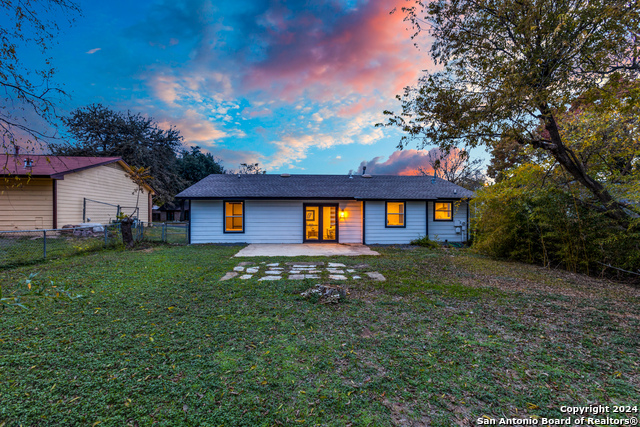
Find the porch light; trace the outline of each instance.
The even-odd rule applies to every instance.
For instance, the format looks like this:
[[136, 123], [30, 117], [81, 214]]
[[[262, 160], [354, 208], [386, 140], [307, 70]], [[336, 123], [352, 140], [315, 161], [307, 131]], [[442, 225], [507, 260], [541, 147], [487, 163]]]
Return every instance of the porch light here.
[[340, 210], [339, 215], [340, 219], [342, 219], [346, 218], [346, 213], [344, 209], [342, 210]]

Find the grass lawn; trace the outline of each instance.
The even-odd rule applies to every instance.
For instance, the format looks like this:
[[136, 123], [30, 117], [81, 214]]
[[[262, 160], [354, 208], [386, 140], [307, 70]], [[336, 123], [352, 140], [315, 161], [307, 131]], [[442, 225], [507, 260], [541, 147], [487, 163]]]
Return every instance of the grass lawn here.
[[[27, 311], [14, 309], [0, 311], [0, 425], [135, 425], [270, 426], [274, 425], [433, 426], [476, 425], [478, 417], [565, 418], [560, 406], [640, 405], [640, 289], [521, 264], [492, 261], [466, 251], [414, 248], [379, 248], [382, 257], [330, 258], [349, 265], [365, 263], [386, 276], [387, 282], [362, 281], [346, 283], [352, 292], [345, 304], [325, 305], [302, 299], [298, 294], [318, 281], [217, 281], [243, 259], [231, 258], [240, 247], [218, 246], [179, 247], [160, 246], [141, 251], [102, 251], [1, 272], [0, 278], [5, 296], [16, 289], [24, 274], [40, 270], [39, 278], [52, 280], [86, 296], [73, 302], [47, 301]], [[257, 262], [293, 261], [289, 258], [257, 258]], [[324, 258], [299, 258], [295, 261], [328, 261]], [[614, 419], [630, 416], [610, 413]]]

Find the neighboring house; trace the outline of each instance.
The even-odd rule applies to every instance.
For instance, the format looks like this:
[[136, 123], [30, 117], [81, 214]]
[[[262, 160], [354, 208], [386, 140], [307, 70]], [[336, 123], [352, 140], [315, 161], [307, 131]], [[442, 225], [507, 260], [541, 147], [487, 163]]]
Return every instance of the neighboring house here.
[[[108, 223], [115, 220], [118, 212], [132, 214], [136, 211], [137, 193], [138, 187], [127, 174], [132, 169], [119, 157], [80, 157], [33, 155], [12, 155], [0, 154], [0, 230], [18, 230], [59, 228], [68, 224], [76, 225], [83, 222]], [[151, 221], [151, 198], [153, 191], [148, 185], [139, 196], [137, 217], [143, 221]]]
[[[189, 221], [189, 202], [185, 200], [181, 200], [183, 201], [168, 202], [159, 207], [157, 206], [153, 206], [152, 215], [153, 222], [168, 222]], [[184, 203], [184, 209], [182, 208]]]
[[343, 175], [211, 175], [175, 196], [190, 201], [191, 212], [190, 243], [323, 243], [405, 244], [421, 236], [427, 235], [434, 240], [454, 242], [466, 241], [468, 237], [468, 200], [474, 193], [442, 179], [425, 176]]

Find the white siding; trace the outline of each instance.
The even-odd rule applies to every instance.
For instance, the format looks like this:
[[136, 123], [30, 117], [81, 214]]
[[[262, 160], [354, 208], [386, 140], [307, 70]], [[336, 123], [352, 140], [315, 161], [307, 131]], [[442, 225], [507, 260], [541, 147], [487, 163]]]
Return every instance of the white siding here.
[[[433, 221], [434, 201], [428, 201], [428, 214], [425, 211], [425, 202], [406, 202], [406, 228], [385, 228], [385, 201], [367, 201], [365, 217], [366, 225], [365, 229], [366, 233], [365, 240], [366, 244], [405, 244], [426, 234], [426, 220], [428, 215], [428, 222], [429, 239], [433, 240], [455, 242], [461, 242], [466, 241], [467, 213], [468, 206], [467, 201], [453, 202], [454, 216], [454, 221]], [[457, 219], [463, 223], [462, 233], [458, 234], [454, 231]]]
[[339, 201], [339, 209], [345, 211], [345, 218], [339, 221], [339, 243], [362, 243], [362, 202], [358, 201]]
[[53, 228], [53, 180], [49, 178], [23, 178], [7, 179], [0, 177], [0, 230], [27, 230], [49, 228]]
[[[338, 203], [330, 200], [323, 201], [285, 200], [245, 200], [245, 233], [223, 233], [223, 202], [211, 200], [191, 200], [191, 243], [303, 243], [303, 203]], [[361, 243], [362, 227], [361, 203], [354, 201], [339, 201], [340, 209], [345, 209], [346, 217], [339, 222], [339, 243]]]
[[405, 228], [386, 228], [385, 207], [385, 201], [367, 201], [365, 215], [365, 242], [368, 244], [406, 244], [415, 239], [426, 234], [426, 209], [424, 201], [406, 201]]
[[[68, 224], [80, 224], [83, 220], [83, 198], [122, 206], [123, 213], [132, 214], [137, 202], [139, 209], [139, 218], [143, 221], [149, 221], [149, 195], [146, 190], [137, 197], [137, 186], [127, 175], [124, 168], [116, 162], [112, 164], [94, 167], [65, 175], [63, 180], [58, 181], [57, 186], [58, 228]], [[108, 223], [116, 218], [117, 210], [115, 206], [87, 202], [86, 218], [91, 218], [91, 222]]]
[[[467, 201], [453, 202], [454, 221], [433, 221], [434, 201], [429, 201], [429, 238], [432, 240], [436, 240], [442, 242], [446, 240], [450, 242], [462, 242], [466, 241], [467, 215], [468, 204]], [[456, 220], [463, 222], [463, 228], [461, 234], [456, 234], [455, 229]]]

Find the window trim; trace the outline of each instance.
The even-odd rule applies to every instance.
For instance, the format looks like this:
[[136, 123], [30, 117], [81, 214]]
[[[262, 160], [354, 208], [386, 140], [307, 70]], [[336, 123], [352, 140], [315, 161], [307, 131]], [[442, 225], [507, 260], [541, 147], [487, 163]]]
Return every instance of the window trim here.
[[[434, 203], [433, 212], [433, 221], [436, 222], [453, 222], [454, 220], [455, 215], [454, 208], [454, 203], [453, 201], [441, 200], [434, 200], [433, 205]], [[451, 205], [451, 219], [436, 219], [436, 203], [447, 203]]]
[[[228, 234], [241, 234], [245, 233], [245, 200], [223, 200], [222, 210], [223, 222], [222, 220], [223, 233]], [[242, 203], [242, 231], [233, 231], [235, 230], [230, 231], [226, 229], [226, 217], [227, 219], [226, 210], [226, 203]]]
[[[385, 211], [384, 220], [385, 228], [406, 228], [407, 220], [407, 216], [406, 201], [402, 200], [385, 200]], [[403, 205], [403, 225], [388, 225], [388, 203], [402, 203]]]

